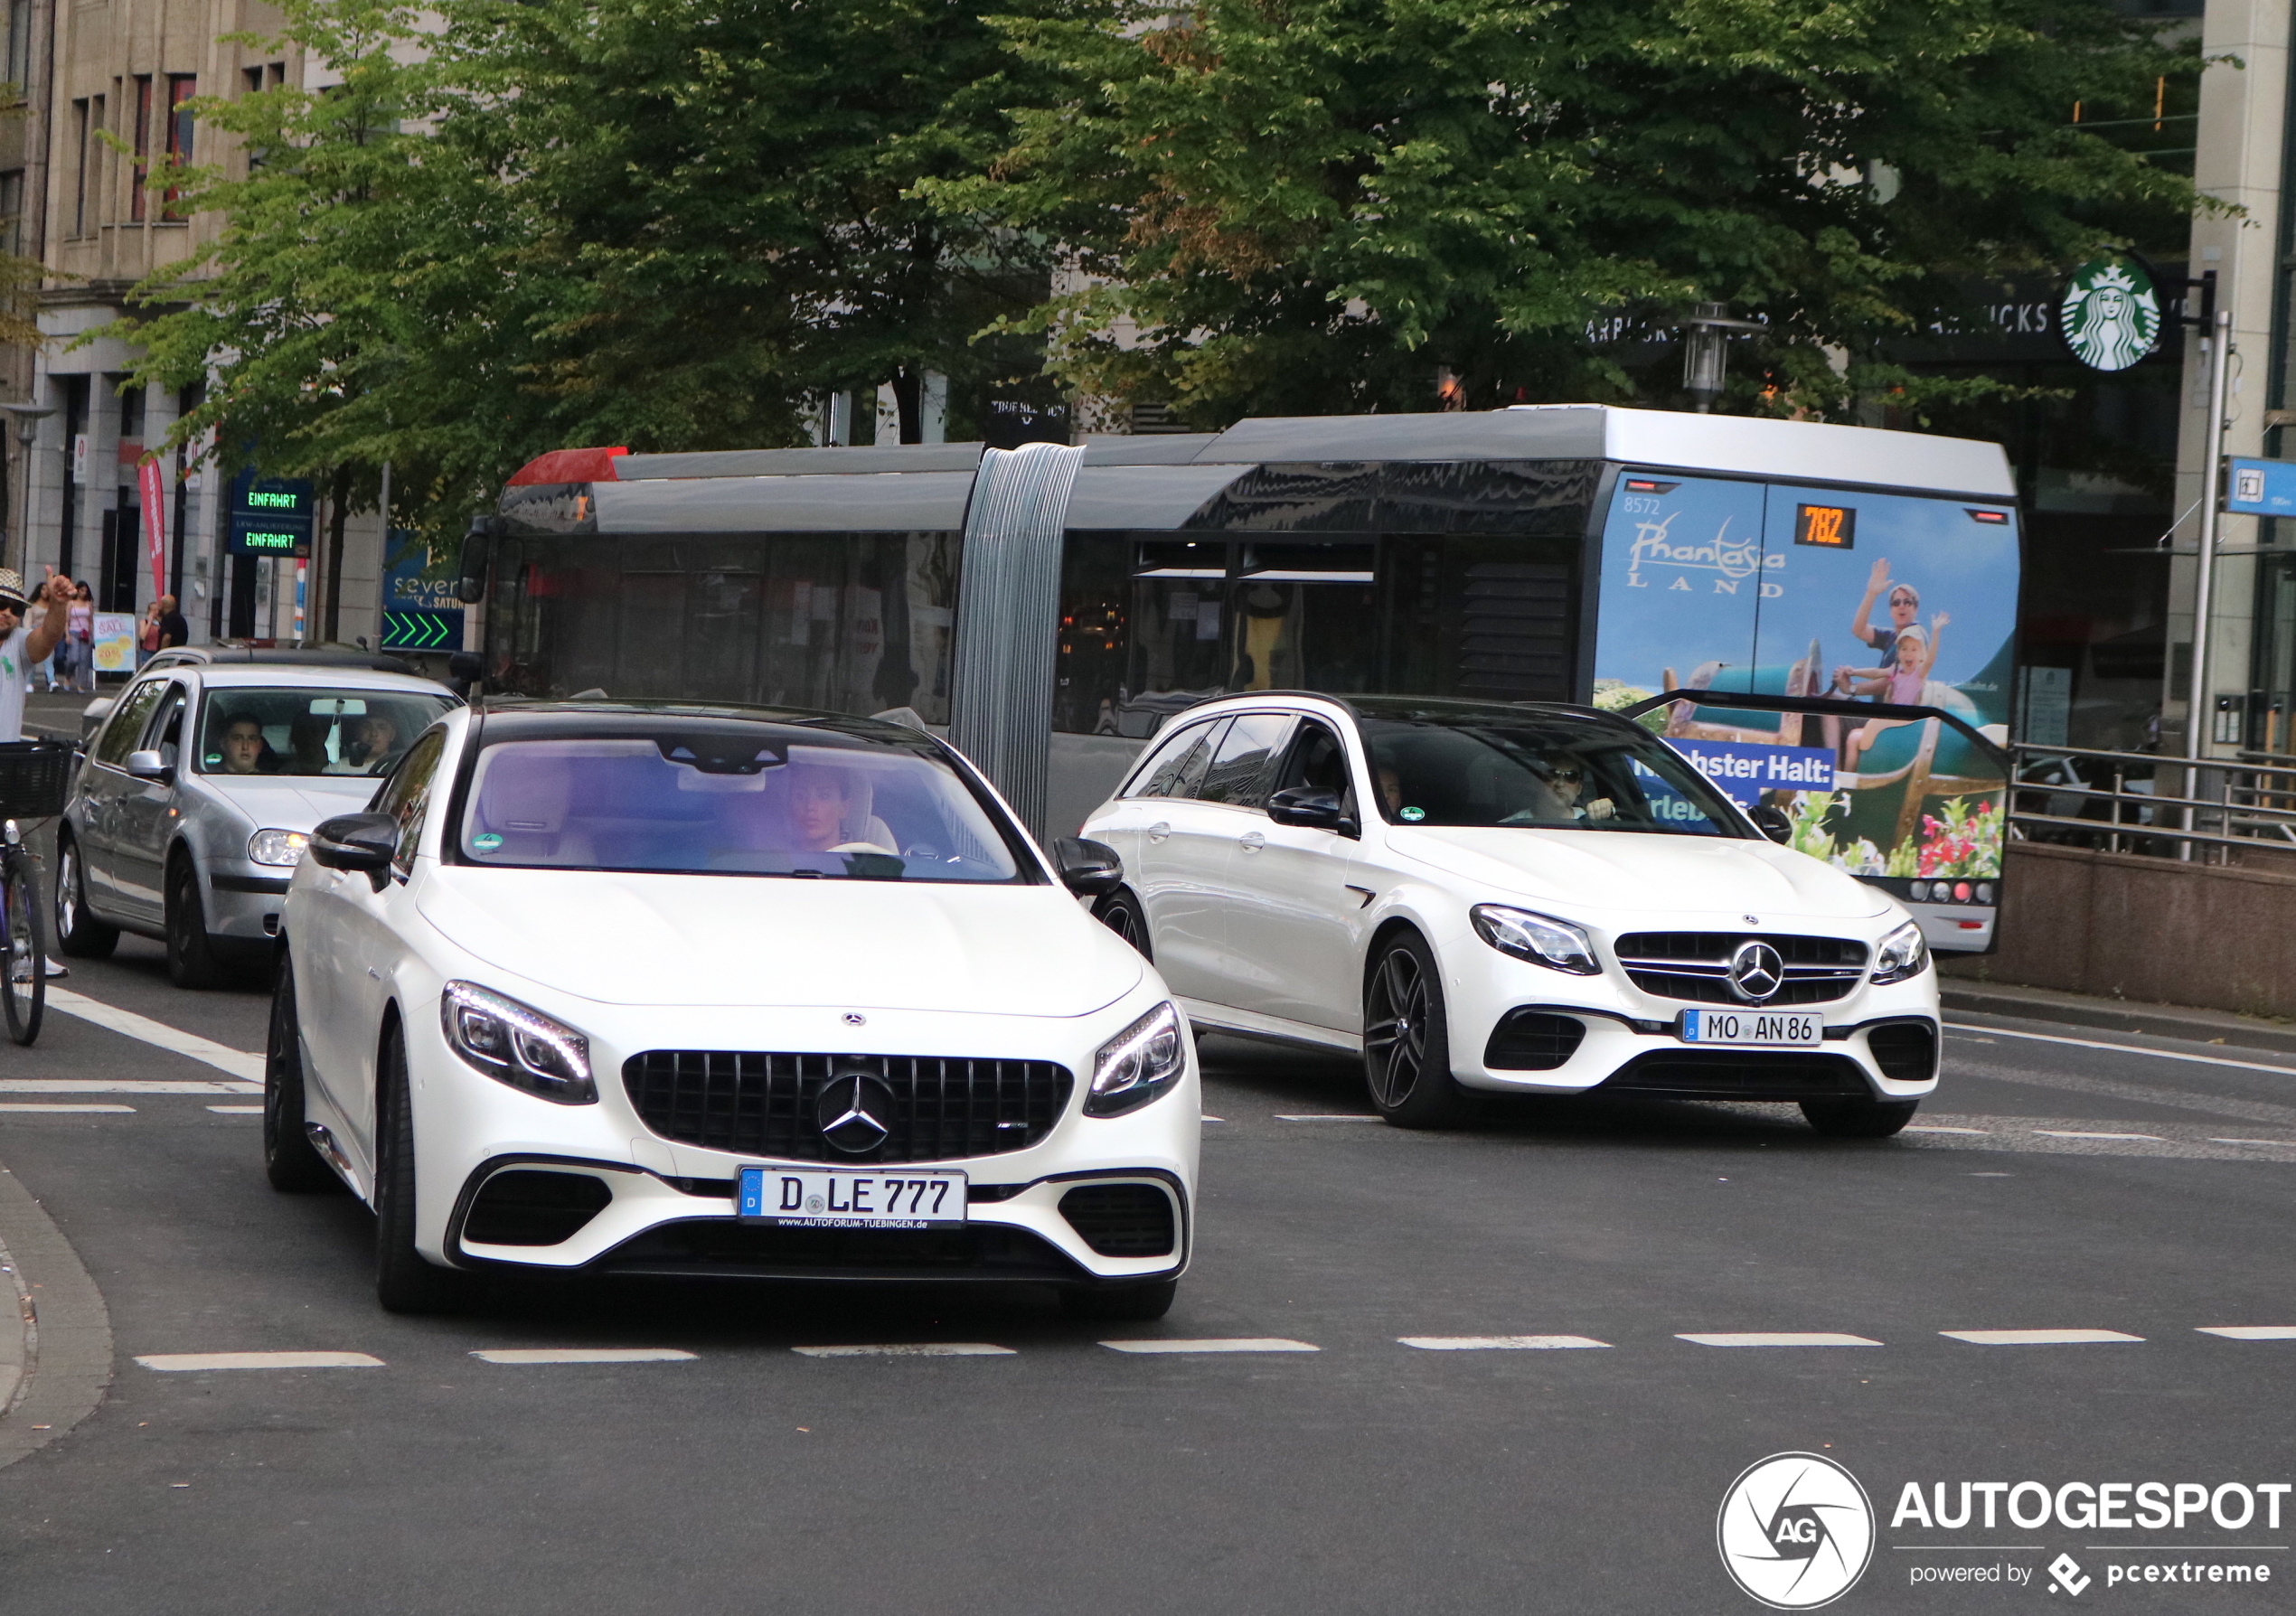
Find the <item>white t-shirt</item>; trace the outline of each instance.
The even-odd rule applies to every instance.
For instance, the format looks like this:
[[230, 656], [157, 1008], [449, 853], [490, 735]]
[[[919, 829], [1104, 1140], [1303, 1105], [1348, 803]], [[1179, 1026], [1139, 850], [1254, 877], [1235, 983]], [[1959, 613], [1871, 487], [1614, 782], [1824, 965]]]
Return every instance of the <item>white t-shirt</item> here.
[[22, 728], [29, 677], [24, 651], [30, 630], [22, 625], [0, 639], [0, 742], [23, 739]]

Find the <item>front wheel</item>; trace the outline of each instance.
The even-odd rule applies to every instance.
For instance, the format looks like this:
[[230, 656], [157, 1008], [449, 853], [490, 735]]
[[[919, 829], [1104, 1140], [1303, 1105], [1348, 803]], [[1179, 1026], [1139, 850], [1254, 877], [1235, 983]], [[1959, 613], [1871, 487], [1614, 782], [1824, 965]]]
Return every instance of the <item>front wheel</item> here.
[[470, 1276], [430, 1263], [416, 1247], [417, 1169], [408, 1066], [402, 1033], [394, 1029], [385, 1044], [378, 1072], [377, 1160], [372, 1200], [376, 1217], [376, 1287], [379, 1302], [388, 1311], [408, 1315], [455, 1311], [468, 1299]]
[[1813, 1130], [1821, 1135], [1839, 1138], [1878, 1139], [1896, 1135], [1910, 1123], [1918, 1110], [1918, 1101], [1881, 1101], [1866, 1095], [1834, 1099], [1802, 1101], [1800, 1107]]
[[275, 1189], [287, 1193], [308, 1193], [333, 1188], [339, 1181], [310, 1142], [306, 1126], [304, 1073], [300, 1047], [299, 1018], [291, 959], [282, 955], [276, 982], [267, 1045], [261, 1144], [268, 1179]]
[[224, 974], [205, 925], [196, 872], [189, 857], [179, 856], [173, 865], [166, 891], [165, 919], [166, 958], [170, 978], [178, 988], [201, 991], [216, 986]]
[[31, 880], [29, 860], [12, 854], [0, 882], [0, 922], [5, 922], [5, 985], [0, 987], [0, 996], [10, 1037], [20, 1045], [30, 1046], [38, 1037], [44, 1011], [46, 961], [35, 892]]
[[1452, 1075], [1446, 1013], [1436, 963], [1428, 944], [1414, 932], [1395, 935], [1380, 946], [1367, 979], [1364, 1003], [1364, 1051], [1368, 1085], [1374, 1107], [1389, 1124], [1412, 1130], [1451, 1126], [1464, 1119], [1470, 1104]]
[[1145, 916], [1139, 900], [1129, 889], [1120, 888], [1104, 897], [1094, 908], [1094, 916], [1143, 957], [1153, 961], [1152, 949]]
[[98, 919], [88, 906], [84, 857], [74, 838], [60, 835], [55, 895], [56, 938], [59, 951], [69, 957], [99, 960], [110, 957], [119, 941], [119, 930]]

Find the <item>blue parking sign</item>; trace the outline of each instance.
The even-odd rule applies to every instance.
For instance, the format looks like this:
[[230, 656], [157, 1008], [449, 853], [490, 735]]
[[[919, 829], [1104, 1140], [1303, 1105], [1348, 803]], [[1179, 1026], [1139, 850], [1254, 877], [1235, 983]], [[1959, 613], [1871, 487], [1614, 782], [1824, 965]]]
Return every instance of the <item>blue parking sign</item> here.
[[2235, 457], [2231, 462], [2231, 474], [2225, 510], [2229, 513], [2267, 516], [2296, 516], [2296, 462]]

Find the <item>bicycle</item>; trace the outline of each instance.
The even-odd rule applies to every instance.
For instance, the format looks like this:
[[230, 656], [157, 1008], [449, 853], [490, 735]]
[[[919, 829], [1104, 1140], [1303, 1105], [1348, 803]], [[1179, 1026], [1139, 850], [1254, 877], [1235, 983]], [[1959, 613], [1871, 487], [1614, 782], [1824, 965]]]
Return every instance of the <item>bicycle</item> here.
[[45, 820], [63, 812], [72, 755], [70, 747], [51, 741], [0, 742], [0, 1006], [11, 1038], [19, 1045], [31, 1046], [39, 1035], [45, 1002], [47, 962], [33, 857], [20, 829], [19, 820]]

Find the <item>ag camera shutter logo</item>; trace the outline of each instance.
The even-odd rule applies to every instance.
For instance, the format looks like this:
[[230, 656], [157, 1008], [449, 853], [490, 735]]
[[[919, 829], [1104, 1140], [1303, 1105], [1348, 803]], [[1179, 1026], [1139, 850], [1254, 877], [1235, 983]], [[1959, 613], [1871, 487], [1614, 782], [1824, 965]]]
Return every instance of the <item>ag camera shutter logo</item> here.
[[1725, 1567], [1740, 1588], [1758, 1602], [1776, 1610], [1809, 1611], [1830, 1603], [1857, 1584], [1871, 1560], [1876, 1522], [1870, 1502], [1855, 1476], [1830, 1458], [1804, 1452], [1785, 1452], [1766, 1457], [1744, 1471], [1727, 1490], [1717, 1521], [1717, 1545]]

